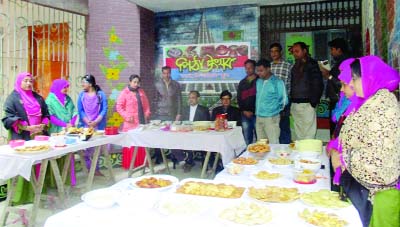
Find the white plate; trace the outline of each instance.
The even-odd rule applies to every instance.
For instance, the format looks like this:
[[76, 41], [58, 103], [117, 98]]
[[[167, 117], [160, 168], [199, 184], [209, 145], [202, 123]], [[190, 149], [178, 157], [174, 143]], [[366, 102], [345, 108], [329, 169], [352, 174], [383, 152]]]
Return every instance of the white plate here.
[[[14, 152], [18, 153], [19, 154], [35, 154], [39, 153], [46, 152], [50, 151], [52, 149], [51, 144], [50, 142], [46, 141], [40, 141], [30, 140], [25, 142], [24, 145], [15, 147], [13, 148]], [[35, 151], [23, 152], [18, 151], [15, 149], [23, 149], [27, 147], [36, 146], [42, 146], [40, 145], [44, 145], [48, 146], [48, 149], [44, 149]]]
[[[176, 186], [179, 181], [179, 179], [173, 176], [169, 175], [145, 175], [147, 176], [143, 176], [132, 179], [132, 181], [130, 184], [133, 188], [138, 189], [148, 190], [161, 191], [168, 190]], [[173, 183], [170, 185], [165, 187], [155, 188], [142, 188], [136, 185], [137, 182], [139, 181], [150, 177], [159, 178], [166, 180], [169, 180]]]
[[157, 204], [157, 209], [162, 215], [184, 218], [192, 218], [196, 216], [200, 215], [206, 211], [208, 207], [203, 199], [196, 198], [191, 196], [174, 194], [164, 198]]
[[267, 163], [273, 167], [278, 168], [289, 168], [293, 166], [293, 163], [284, 165], [271, 163], [269, 160], [270, 159], [266, 159], [269, 161]]
[[[260, 181], [270, 181], [277, 180], [283, 177], [284, 177], [282, 173], [276, 171], [272, 171], [267, 169], [264, 169], [260, 170], [254, 171], [250, 174], [250, 178], [253, 180]], [[269, 173], [278, 173], [281, 175], [277, 178], [273, 179], [261, 179], [256, 177], [255, 175], [259, 172], [261, 171], [267, 171]]]
[[123, 190], [122, 192], [121, 190], [121, 195], [117, 200], [118, 205], [119, 205], [124, 208], [126, 208], [132, 210], [142, 210], [146, 209], [148, 210], [154, 208], [154, 206], [160, 198], [161, 194], [160, 193], [162, 192], [151, 190]]
[[[236, 202], [224, 207], [216, 212], [220, 221], [226, 225], [229, 226], [245, 227], [252, 226], [256, 227], [261, 226], [259, 227], [268, 225], [271, 221], [273, 217], [271, 209], [267, 206], [258, 202], [246, 202], [240, 201], [242, 202]], [[254, 213], [258, 212], [258, 214]], [[235, 220], [228, 220], [233, 219]]]
[[120, 196], [119, 191], [111, 189], [106, 188], [104, 189], [100, 189], [91, 191], [86, 193], [82, 195], [81, 199], [89, 206], [93, 207], [94, 208], [102, 209], [112, 207], [116, 202], [119, 196]]

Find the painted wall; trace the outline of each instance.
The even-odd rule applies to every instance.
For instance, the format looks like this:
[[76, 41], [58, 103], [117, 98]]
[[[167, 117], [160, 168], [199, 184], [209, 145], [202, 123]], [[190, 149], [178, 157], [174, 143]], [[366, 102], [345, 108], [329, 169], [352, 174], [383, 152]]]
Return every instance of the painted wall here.
[[[198, 30], [202, 15], [205, 19], [207, 30], [203, 31], [205, 39], [215, 43], [244, 42], [250, 42], [250, 46], [251, 58], [257, 59], [259, 55], [259, 28], [258, 24], [259, 16], [259, 7], [252, 5], [243, 5], [241, 6], [234, 6], [188, 10], [176, 11], [157, 13], [155, 18], [156, 38], [155, 67], [155, 74], [156, 78], [160, 77], [163, 64], [162, 53], [163, 55], [163, 46], [193, 44], [199, 43], [196, 34]], [[221, 86], [216, 86], [212, 85], [212, 87], [219, 87], [213, 92], [207, 89], [209, 100], [203, 103], [204, 105], [213, 106], [218, 99], [220, 90], [228, 89], [235, 94], [236, 92], [235, 84], [224, 84]], [[185, 94], [190, 90], [199, 90], [203, 94], [201, 87], [196, 85], [192, 88], [183, 88], [184, 100], [186, 104]], [[203, 88], [209, 86], [207, 83]], [[243, 71], [243, 77], [245, 76]]]
[[134, 4], [124, 0], [106, 1], [108, 0], [89, 0], [89, 13], [87, 39], [87, 72], [95, 76], [96, 81], [105, 92], [108, 98], [109, 111], [107, 125], [121, 125], [122, 119], [115, 111], [115, 102], [120, 92], [128, 83], [130, 74], [139, 74], [142, 79], [142, 86], [147, 93], [152, 93], [153, 75], [152, 67], [154, 60], [154, 24], [153, 20], [154, 14], [150, 11], [137, 6]]
[[[155, 24], [156, 30], [156, 72], [162, 67], [162, 46], [182, 44], [191, 44], [195, 43], [195, 34], [199, 24], [202, 14], [204, 13], [209, 31], [211, 33], [215, 43], [228, 42], [230, 41], [224, 41], [223, 32], [226, 31], [243, 31], [243, 39], [235, 41], [243, 41], [251, 43], [251, 58], [258, 58], [259, 44], [258, 45], [259, 33], [258, 23], [259, 13], [259, 8], [256, 6], [242, 5], [244, 6], [235, 6], [201, 9], [165, 12], [156, 14]], [[160, 76], [160, 72], [156, 73]]]
[[[400, 0], [368, 0], [363, 2], [362, 14], [363, 16], [363, 39], [365, 54], [377, 55], [381, 57], [391, 65], [398, 69], [400, 68], [400, 62], [399, 58], [400, 52]], [[369, 36], [369, 40], [367, 37], [367, 32]]]

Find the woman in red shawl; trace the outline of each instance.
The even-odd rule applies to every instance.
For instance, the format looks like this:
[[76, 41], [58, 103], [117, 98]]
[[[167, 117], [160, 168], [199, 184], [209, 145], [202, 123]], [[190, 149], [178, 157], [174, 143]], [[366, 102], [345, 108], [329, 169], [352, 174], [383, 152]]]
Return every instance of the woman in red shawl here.
[[[4, 126], [9, 132], [9, 139], [17, 139], [30, 140], [36, 135], [47, 135], [47, 130], [49, 122], [49, 115], [47, 106], [44, 100], [40, 95], [33, 91], [33, 76], [29, 73], [25, 72], [19, 74], [16, 79], [14, 91], [8, 96], [4, 105], [5, 114], [2, 120]], [[14, 205], [29, 203], [33, 201], [34, 194], [33, 189], [30, 183], [21, 177], [19, 177], [17, 184], [17, 190], [13, 200]]]

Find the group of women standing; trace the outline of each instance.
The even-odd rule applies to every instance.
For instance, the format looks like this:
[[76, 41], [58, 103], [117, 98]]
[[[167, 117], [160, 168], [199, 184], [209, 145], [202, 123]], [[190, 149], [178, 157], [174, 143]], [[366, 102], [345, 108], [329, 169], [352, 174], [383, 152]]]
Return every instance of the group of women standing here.
[[342, 81], [342, 96], [333, 119], [338, 122], [335, 138], [331, 140], [327, 147], [328, 152], [331, 156], [331, 160], [333, 167], [336, 171], [334, 178], [334, 182], [341, 185], [344, 191], [358, 211], [364, 226], [398, 226], [400, 222], [400, 111], [399, 103], [392, 91], [398, 88], [400, 80], [399, 73], [376, 56], [366, 56], [356, 59], [349, 59], [343, 62], [340, 67], [341, 73], [338, 78]]
[[[8, 96], [4, 105], [5, 112], [2, 120], [4, 127], [8, 130], [9, 134], [8, 139], [13, 140], [19, 139], [28, 140], [34, 139], [35, 135], [49, 135], [59, 132], [65, 128], [77, 126], [80, 127], [91, 127], [102, 131], [106, 126], [106, 117], [108, 108], [106, 95], [96, 83], [94, 75], [85, 75], [82, 79], [82, 85], [83, 91], [79, 94], [77, 102], [77, 111], [74, 103], [68, 94], [69, 82], [63, 79], [54, 80], [50, 89], [50, 92], [46, 100], [37, 93], [33, 91], [33, 85], [34, 77], [29, 73], [25, 72], [19, 74], [16, 79], [13, 92]], [[149, 119], [150, 113], [149, 102], [143, 90], [139, 88], [141, 78], [137, 75], [133, 75], [129, 78], [130, 84], [122, 91], [117, 103], [117, 109], [124, 119], [124, 123], [123, 132], [135, 127], [140, 123], [142, 124]], [[13, 204], [16, 205], [32, 202], [34, 194], [32, 186], [20, 176], [17, 185], [17, 191], [13, 199]], [[87, 149], [85, 153], [86, 168], [90, 168], [91, 160], [93, 149]], [[75, 185], [74, 163], [72, 159], [71, 166], [71, 185]], [[54, 180], [46, 176], [46, 182]], [[96, 174], [100, 174], [97, 167]], [[64, 163], [60, 159], [59, 164]], [[53, 183], [45, 183], [48, 185]]]

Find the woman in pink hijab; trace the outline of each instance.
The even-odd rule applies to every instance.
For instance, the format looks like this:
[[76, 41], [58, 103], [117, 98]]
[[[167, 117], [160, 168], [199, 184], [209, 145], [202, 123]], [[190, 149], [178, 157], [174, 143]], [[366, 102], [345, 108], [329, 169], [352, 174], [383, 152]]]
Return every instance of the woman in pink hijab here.
[[364, 226], [397, 226], [400, 221], [400, 191], [395, 188], [399, 186], [400, 168], [400, 107], [397, 99], [391, 92], [398, 88], [400, 80], [399, 73], [376, 56], [367, 56], [355, 60], [351, 64], [352, 79], [350, 83], [356, 94], [356, 98], [352, 99], [349, 107], [350, 113], [344, 122], [339, 135], [339, 150], [340, 156], [337, 161], [332, 160], [335, 169], [339, 168], [348, 173], [363, 187], [355, 188], [350, 184], [344, 184], [343, 186], [349, 197], [356, 206]]
[[[25, 72], [19, 74], [16, 79], [14, 91], [8, 96], [4, 105], [5, 115], [2, 119], [3, 125], [9, 132], [9, 139], [12, 140], [19, 139], [28, 140], [32, 139], [35, 135], [47, 135], [47, 130], [49, 122], [49, 114], [47, 106], [44, 100], [40, 95], [33, 91], [33, 76], [29, 73]], [[30, 203], [33, 201], [34, 193], [33, 189], [30, 183], [21, 177], [19, 177], [17, 184], [17, 192], [13, 199], [13, 204], [16, 205]]]

